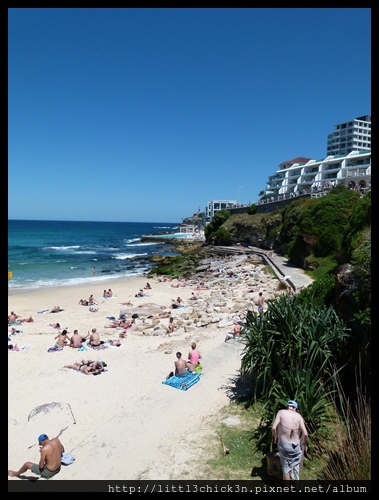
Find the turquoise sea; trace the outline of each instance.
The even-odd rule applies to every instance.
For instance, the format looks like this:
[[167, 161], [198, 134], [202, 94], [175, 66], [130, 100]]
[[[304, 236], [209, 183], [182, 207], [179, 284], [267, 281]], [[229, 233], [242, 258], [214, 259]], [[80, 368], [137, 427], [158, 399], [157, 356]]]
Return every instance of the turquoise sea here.
[[[107, 281], [134, 275], [142, 275], [150, 270], [154, 265], [147, 259], [155, 254], [164, 255], [177, 255], [167, 243], [141, 242], [141, 236], [156, 234], [172, 234], [178, 230], [178, 224], [168, 223], [106, 222], [38, 221], [24, 220], [8, 220], [8, 291], [30, 288], [35, 289], [54, 286], [64, 286]], [[92, 268], [96, 268], [95, 275]]]

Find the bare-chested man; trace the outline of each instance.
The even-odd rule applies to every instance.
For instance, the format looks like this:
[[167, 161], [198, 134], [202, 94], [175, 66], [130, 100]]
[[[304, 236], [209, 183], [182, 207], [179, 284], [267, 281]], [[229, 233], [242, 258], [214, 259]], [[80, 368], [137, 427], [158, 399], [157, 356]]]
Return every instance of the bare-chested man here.
[[19, 317], [13, 310], [9, 316], [8, 314], [8, 324], [14, 324]]
[[64, 452], [64, 447], [58, 438], [53, 438], [50, 440], [46, 434], [41, 434], [38, 438], [41, 456], [38, 464], [30, 462], [25, 462], [21, 468], [17, 471], [12, 470], [8, 470], [8, 475], [14, 477], [20, 477], [20, 475], [29, 470], [35, 474], [41, 476], [42, 478], [49, 479], [61, 471], [61, 457]]
[[84, 337], [80, 335], [79, 336], [78, 330], [74, 330], [73, 334], [70, 339], [70, 347], [77, 348], [81, 348], [83, 344], [82, 343], [87, 337], [88, 339], [88, 334]]
[[272, 428], [274, 442], [278, 445], [281, 464], [283, 476], [283, 480], [289, 480], [291, 479], [298, 480], [302, 463], [303, 455], [306, 445], [308, 435], [303, 418], [297, 411], [298, 405], [297, 401], [290, 400], [287, 404], [287, 409], [279, 410], [275, 418]]
[[262, 316], [264, 311], [263, 306], [264, 308], [265, 299], [264, 301], [263, 293], [261, 292], [259, 292], [257, 303], [258, 307], [258, 312], [259, 316]]
[[176, 355], [177, 359], [174, 364], [175, 366], [175, 375], [178, 376], [185, 376], [187, 373], [186, 369], [187, 365], [186, 361], [183, 358], [182, 360], [182, 356], [181, 352], [177, 352]]
[[91, 332], [89, 335], [89, 342], [91, 346], [98, 346], [104, 342], [100, 340], [100, 336], [96, 329], [97, 328], [92, 328]]

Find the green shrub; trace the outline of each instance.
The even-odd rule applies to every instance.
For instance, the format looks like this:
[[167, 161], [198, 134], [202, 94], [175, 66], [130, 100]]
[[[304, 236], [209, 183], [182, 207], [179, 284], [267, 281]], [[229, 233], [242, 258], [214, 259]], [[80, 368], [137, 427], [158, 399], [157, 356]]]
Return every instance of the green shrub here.
[[293, 300], [283, 295], [273, 301], [267, 300], [268, 309], [262, 317], [253, 317], [244, 331], [241, 340], [244, 345], [241, 366], [241, 377], [250, 377], [251, 387], [250, 404], [257, 401], [262, 402], [265, 411], [261, 424], [254, 434], [258, 444], [265, 451], [271, 450], [271, 439], [270, 426], [272, 422], [272, 415], [289, 399], [297, 399], [301, 404], [302, 408], [301, 412], [309, 427], [311, 437], [322, 429], [325, 422], [330, 420], [330, 400], [333, 390], [334, 365], [336, 358], [347, 342], [348, 330], [344, 322], [338, 318], [333, 308], [311, 302], [299, 300], [297, 294]]

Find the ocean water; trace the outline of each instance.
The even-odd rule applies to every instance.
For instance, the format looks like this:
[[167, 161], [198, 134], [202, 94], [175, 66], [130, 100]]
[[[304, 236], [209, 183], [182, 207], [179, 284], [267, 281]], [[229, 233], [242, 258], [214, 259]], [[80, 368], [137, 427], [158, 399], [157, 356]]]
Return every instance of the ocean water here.
[[[168, 244], [161, 242], [141, 242], [142, 235], [174, 234], [178, 229], [178, 225], [171, 223], [98, 222], [46, 221], [8, 220], [8, 287], [9, 291], [57, 286], [65, 286], [98, 282], [146, 274], [154, 265], [147, 259], [155, 254], [163, 255], [177, 255]], [[96, 268], [95, 275], [92, 268]]]

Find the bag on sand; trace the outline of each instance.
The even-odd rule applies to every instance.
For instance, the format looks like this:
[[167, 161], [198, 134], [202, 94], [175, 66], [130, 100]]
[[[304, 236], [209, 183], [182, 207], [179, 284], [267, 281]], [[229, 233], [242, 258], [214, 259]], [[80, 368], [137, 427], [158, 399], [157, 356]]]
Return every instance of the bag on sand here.
[[75, 458], [72, 454], [66, 453], [62, 453], [61, 456], [61, 464], [64, 465], [68, 465], [72, 464], [75, 460]]

